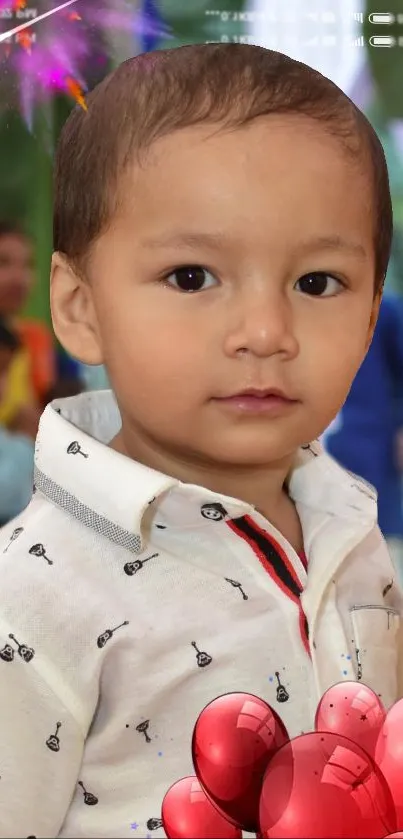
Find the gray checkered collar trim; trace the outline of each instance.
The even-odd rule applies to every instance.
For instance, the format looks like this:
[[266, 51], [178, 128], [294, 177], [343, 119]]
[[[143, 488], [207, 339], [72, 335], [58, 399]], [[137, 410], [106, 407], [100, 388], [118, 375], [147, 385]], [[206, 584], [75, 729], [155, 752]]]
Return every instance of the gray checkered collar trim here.
[[170, 518], [173, 525], [190, 527], [215, 521], [214, 515], [199, 515], [203, 506], [214, 508], [224, 507], [228, 517], [237, 517], [251, 512], [252, 508], [243, 502], [216, 494], [204, 488], [186, 484], [135, 462], [109, 448], [108, 444], [118, 432], [121, 425], [120, 414], [112, 391], [86, 393], [63, 400], [57, 400], [47, 407], [41, 419], [35, 450], [35, 486], [54, 503], [83, 523], [117, 543], [137, 552], [143, 548], [142, 527], [144, 517], [153, 503], [153, 510], [159, 510]]

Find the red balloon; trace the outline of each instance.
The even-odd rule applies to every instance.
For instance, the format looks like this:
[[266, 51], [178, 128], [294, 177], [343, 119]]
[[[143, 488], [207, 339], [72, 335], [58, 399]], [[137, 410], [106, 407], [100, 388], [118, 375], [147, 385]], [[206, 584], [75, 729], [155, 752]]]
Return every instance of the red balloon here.
[[264, 778], [260, 804], [260, 835], [266, 839], [324, 839], [342, 839], [349, 836], [358, 839], [378, 839], [396, 830], [396, 815], [391, 793], [381, 772], [367, 753], [351, 740], [333, 733], [313, 732], [294, 739], [280, 749], [270, 762]]
[[161, 815], [164, 829], [168, 839], [241, 839], [242, 832], [229, 822], [217, 810], [209, 799], [195, 776], [191, 776], [182, 779], [172, 785], [164, 797]]
[[333, 732], [344, 736], [354, 741], [373, 757], [378, 737], [386, 716], [386, 712], [378, 696], [367, 686], [358, 682], [347, 681], [335, 685], [326, 691], [318, 706], [315, 719], [315, 731]]
[[261, 698], [245, 693], [231, 693], [217, 698], [204, 709], [197, 720], [193, 735], [192, 748], [193, 760], [197, 777], [210, 798], [223, 814], [234, 824], [245, 831], [256, 832], [258, 823], [259, 799], [264, 773], [271, 757], [289, 738], [284, 725], [278, 715]]
[[388, 712], [379, 736], [375, 753], [375, 759], [386, 779], [390, 788], [394, 800], [397, 816], [397, 824], [403, 829], [403, 699], [393, 705]]

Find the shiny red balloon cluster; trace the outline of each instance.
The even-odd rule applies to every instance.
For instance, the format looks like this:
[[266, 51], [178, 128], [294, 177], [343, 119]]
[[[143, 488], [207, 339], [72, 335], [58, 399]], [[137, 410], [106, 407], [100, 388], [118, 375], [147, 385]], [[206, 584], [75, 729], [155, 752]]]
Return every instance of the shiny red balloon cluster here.
[[316, 712], [315, 731], [290, 740], [281, 719], [267, 703], [252, 694], [234, 693], [218, 697], [202, 711], [193, 730], [192, 752], [195, 776], [184, 778], [173, 784], [164, 797], [161, 817], [168, 839], [239, 839], [243, 830], [254, 833], [261, 839], [324, 839], [403, 837], [403, 700], [398, 701], [387, 714], [378, 696], [362, 683], [344, 682], [331, 687], [322, 698]]

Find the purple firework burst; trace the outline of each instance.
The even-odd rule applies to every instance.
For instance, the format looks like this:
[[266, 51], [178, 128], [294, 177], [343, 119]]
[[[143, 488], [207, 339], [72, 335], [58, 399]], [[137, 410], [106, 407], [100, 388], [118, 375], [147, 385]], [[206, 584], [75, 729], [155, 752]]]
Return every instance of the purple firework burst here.
[[[73, 0], [69, 3], [50, 4], [48, 0], [37, 0], [35, 7], [31, 4], [36, 0], [0, 0], [0, 59], [2, 82], [2, 101], [12, 106], [18, 103], [26, 124], [31, 128], [35, 105], [44, 102], [56, 94], [66, 93], [85, 108], [85, 93], [89, 84], [95, 84], [102, 78], [108, 65], [110, 32], [114, 31], [132, 34], [132, 47], [134, 55], [139, 40], [145, 37], [168, 38], [171, 34], [160, 18], [156, 19], [124, 0], [110, 0]], [[15, 31], [4, 41], [4, 34]], [[125, 54], [122, 59], [131, 57]]]

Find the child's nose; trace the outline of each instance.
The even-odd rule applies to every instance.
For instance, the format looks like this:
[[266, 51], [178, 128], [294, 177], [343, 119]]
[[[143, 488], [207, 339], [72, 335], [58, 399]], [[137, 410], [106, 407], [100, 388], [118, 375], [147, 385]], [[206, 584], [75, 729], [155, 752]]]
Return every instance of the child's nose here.
[[275, 354], [281, 353], [288, 357], [294, 357], [298, 352], [298, 342], [295, 334], [293, 312], [289, 301], [279, 294], [262, 297], [250, 295], [249, 299], [243, 298], [242, 303], [228, 328], [225, 344], [226, 354], [234, 356], [244, 351], [259, 357], [268, 357]]

